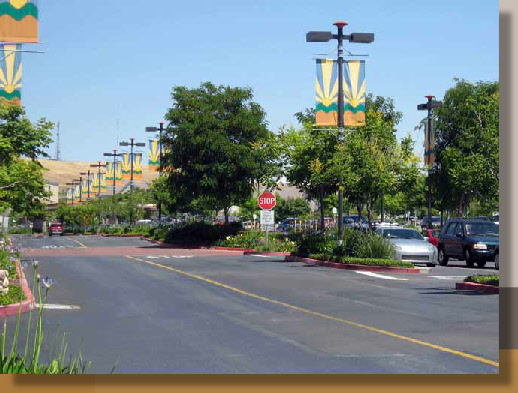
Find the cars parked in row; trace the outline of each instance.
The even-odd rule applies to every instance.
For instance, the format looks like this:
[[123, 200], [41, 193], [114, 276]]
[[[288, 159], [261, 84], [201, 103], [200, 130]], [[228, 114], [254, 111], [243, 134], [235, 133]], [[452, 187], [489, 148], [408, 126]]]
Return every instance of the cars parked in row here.
[[396, 251], [396, 259], [398, 260], [416, 264], [425, 264], [430, 267], [435, 266], [437, 258], [437, 251], [436, 247], [426, 241], [420, 233], [414, 229], [399, 227], [379, 227], [374, 231], [394, 244]]
[[438, 229], [425, 229], [422, 233], [426, 241], [427, 241], [432, 244], [436, 247], [438, 247], [438, 245], [440, 230]]
[[450, 257], [465, 261], [468, 267], [473, 267], [475, 263], [480, 267], [484, 267], [487, 261], [495, 261], [495, 265], [499, 265], [499, 226], [493, 222], [488, 220], [466, 219], [450, 219], [445, 224], [439, 236], [438, 249], [438, 260], [440, 265], [446, 266]]

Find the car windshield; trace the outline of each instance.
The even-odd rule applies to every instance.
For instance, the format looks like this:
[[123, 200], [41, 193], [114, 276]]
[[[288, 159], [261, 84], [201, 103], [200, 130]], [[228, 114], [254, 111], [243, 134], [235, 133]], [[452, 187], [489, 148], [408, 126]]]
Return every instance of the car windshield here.
[[498, 216], [494, 216], [492, 220], [494, 222], [499, 222], [499, 216], [497, 215]]
[[487, 222], [489, 223], [481, 223], [465, 224], [465, 230], [467, 235], [472, 235], [495, 236], [499, 236], [499, 228], [496, 224]]
[[399, 228], [401, 229], [387, 229], [383, 231], [383, 236], [386, 238], [390, 238], [411, 239], [424, 240], [424, 239], [416, 230], [410, 229], [403, 229]]

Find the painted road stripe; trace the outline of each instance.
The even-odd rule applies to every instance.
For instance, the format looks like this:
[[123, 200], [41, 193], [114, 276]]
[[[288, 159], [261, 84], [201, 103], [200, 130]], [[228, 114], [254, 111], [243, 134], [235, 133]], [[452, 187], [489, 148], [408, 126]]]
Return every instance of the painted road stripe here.
[[45, 309], [60, 310], [79, 310], [80, 308], [79, 306], [71, 305], [51, 304], [43, 304], [43, 308]]
[[261, 300], [274, 304], [282, 306], [308, 314], [326, 319], [335, 321], [384, 335], [441, 351], [497, 367], [499, 367], [499, 363], [492, 360], [459, 351], [413, 338], [396, 334], [386, 330], [380, 329], [352, 321], [313, 311], [265, 297], [244, 291], [219, 282], [177, 269], [139, 258], [127, 256], [127, 258], [139, 261], [158, 267], [175, 272], [179, 274], [221, 287], [242, 295]]
[[87, 248], [87, 246], [86, 246], [82, 243], [77, 240], [65, 237], [65, 239], [75, 242], [81, 246], [81, 248]]
[[263, 255], [255, 254], [248, 254], [247, 256], [259, 257], [266, 258], [278, 258], [278, 256]]
[[429, 277], [438, 279], [447, 280], [451, 279], [452, 280], [463, 279], [467, 276], [429, 276]]
[[408, 281], [408, 279], [404, 278], [398, 278], [390, 276], [387, 276], [383, 275], [368, 271], [355, 271], [356, 273], [365, 275], [377, 278], [392, 280], [401, 280]]

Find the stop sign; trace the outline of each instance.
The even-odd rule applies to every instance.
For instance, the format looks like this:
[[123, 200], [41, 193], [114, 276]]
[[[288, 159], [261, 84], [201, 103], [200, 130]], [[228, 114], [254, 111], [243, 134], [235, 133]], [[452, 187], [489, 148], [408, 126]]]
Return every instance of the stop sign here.
[[276, 204], [276, 200], [275, 195], [270, 192], [263, 192], [258, 198], [258, 204], [261, 209], [266, 210], [271, 210]]

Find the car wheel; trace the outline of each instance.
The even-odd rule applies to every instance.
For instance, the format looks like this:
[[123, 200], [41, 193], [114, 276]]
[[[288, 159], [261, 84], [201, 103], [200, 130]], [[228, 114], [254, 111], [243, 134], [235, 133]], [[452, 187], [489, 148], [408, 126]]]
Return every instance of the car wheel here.
[[495, 265], [496, 270], [499, 270], [499, 254], [498, 252], [495, 256], [495, 261], [494, 259]]
[[426, 263], [426, 266], [429, 267], [433, 267], [436, 265], [433, 263]]
[[478, 261], [476, 262], [478, 267], [482, 268], [486, 265], [486, 261]]
[[443, 247], [439, 249], [438, 258], [439, 264], [442, 266], [446, 266], [449, 258], [445, 255]]
[[464, 258], [468, 267], [472, 267], [474, 266], [474, 262], [472, 258], [471, 254], [468, 248], [467, 247], [464, 251]]

